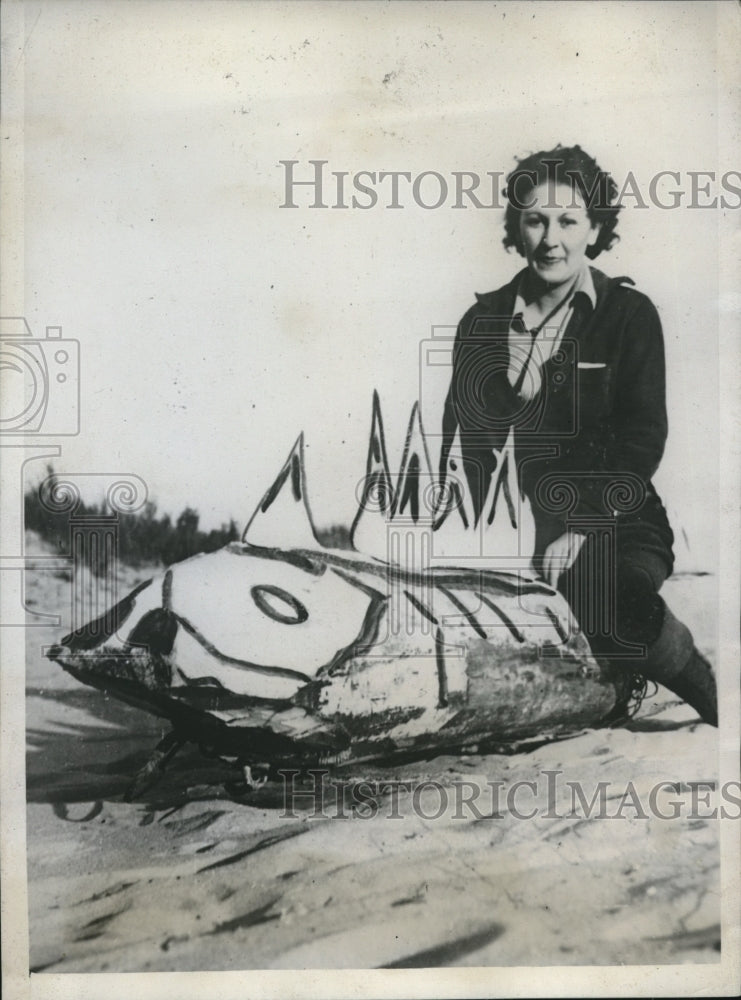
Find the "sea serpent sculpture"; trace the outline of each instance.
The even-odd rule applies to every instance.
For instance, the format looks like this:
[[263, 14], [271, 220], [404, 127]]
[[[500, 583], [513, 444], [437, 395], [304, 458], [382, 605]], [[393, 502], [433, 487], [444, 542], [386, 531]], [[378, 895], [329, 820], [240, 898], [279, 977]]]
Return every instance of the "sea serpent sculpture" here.
[[482, 516], [476, 520], [467, 497], [457, 441], [450, 450], [447, 479], [441, 485], [433, 478], [417, 405], [412, 411], [399, 476], [390, 476], [379, 401], [375, 394], [367, 467], [349, 549], [326, 548], [318, 541], [307, 502], [302, 435], [248, 524], [241, 542], [179, 562], [138, 587], [103, 616], [68, 635], [47, 654], [77, 679], [169, 721], [173, 726], [127, 793], [130, 799], [150, 782], [179, 747], [191, 740], [205, 752], [238, 762], [248, 782], [258, 783], [277, 767], [351, 766], [479, 748], [505, 752], [627, 718], [634, 693], [634, 677], [595, 659], [564, 598], [531, 571], [532, 521], [528, 505], [518, 490], [510, 438], [500, 454]]

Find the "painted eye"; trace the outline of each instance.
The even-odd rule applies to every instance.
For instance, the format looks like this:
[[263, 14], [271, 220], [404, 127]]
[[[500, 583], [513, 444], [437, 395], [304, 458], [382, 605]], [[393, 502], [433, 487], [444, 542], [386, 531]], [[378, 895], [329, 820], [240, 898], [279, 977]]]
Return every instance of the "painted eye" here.
[[283, 624], [300, 624], [308, 619], [308, 612], [304, 605], [295, 597], [283, 589], [273, 585], [263, 585], [251, 587], [251, 595], [258, 608], [265, 614], [272, 619]]

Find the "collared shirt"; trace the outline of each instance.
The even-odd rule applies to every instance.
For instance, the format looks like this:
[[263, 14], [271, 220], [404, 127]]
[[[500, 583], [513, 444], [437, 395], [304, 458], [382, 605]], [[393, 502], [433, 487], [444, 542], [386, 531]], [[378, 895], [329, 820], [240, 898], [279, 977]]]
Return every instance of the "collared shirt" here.
[[584, 293], [589, 299], [593, 309], [596, 304], [596, 293], [590, 269], [585, 263], [567, 299], [533, 338], [530, 328], [542, 321], [540, 316], [535, 314], [533, 309], [525, 303], [522, 291], [522, 279], [517, 293], [508, 338], [509, 352], [508, 381], [515, 387], [520, 381], [519, 394], [525, 399], [533, 399], [541, 388], [541, 367], [557, 349], [573, 313], [573, 300], [577, 293]]

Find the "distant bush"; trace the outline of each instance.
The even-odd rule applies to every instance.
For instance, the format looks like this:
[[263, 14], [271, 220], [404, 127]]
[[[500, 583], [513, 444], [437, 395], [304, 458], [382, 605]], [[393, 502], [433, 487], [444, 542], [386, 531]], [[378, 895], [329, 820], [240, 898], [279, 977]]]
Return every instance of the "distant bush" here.
[[[118, 560], [133, 567], [155, 562], [168, 566], [198, 553], [214, 551], [240, 538], [241, 533], [234, 519], [216, 529], [206, 532], [199, 530], [199, 513], [188, 505], [173, 523], [169, 515], [158, 516], [155, 502], [148, 501], [141, 510], [130, 514], [119, 514], [117, 523]], [[70, 554], [70, 514], [53, 512], [42, 500], [40, 487], [28, 489], [24, 497], [25, 527], [35, 531], [61, 554]], [[349, 530], [341, 524], [315, 530], [320, 543], [331, 548], [347, 549], [351, 547]], [[74, 512], [75, 518], [102, 516], [111, 514], [104, 502], [88, 505], [81, 500]], [[104, 572], [107, 555], [103, 551], [94, 553], [92, 557], [96, 564], [91, 567], [99, 575]], [[47, 469], [47, 483], [56, 475], [50, 465]]]
[[[118, 559], [134, 568], [146, 563], [159, 562], [166, 565], [183, 560], [197, 553], [214, 551], [239, 538], [240, 532], [234, 519], [209, 532], [199, 531], [199, 513], [188, 505], [173, 523], [169, 515], [158, 516], [155, 502], [148, 501], [141, 510], [135, 513], [117, 515]], [[27, 490], [24, 499], [25, 527], [35, 531], [48, 543], [61, 553], [69, 554], [70, 514], [53, 512], [42, 500], [39, 487]], [[80, 501], [74, 512], [76, 518], [110, 515], [105, 503], [89, 504]], [[90, 567], [97, 573], [103, 573], [106, 554], [101, 552], [97, 554], [97, 565]], [[54, 469], [48, 466], [48, 477], [54, 477]]]

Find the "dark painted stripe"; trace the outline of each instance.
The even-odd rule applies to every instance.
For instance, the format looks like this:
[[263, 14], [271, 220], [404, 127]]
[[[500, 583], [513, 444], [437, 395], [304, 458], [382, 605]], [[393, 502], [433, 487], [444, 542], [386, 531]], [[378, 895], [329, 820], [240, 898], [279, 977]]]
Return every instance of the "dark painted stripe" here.
[[476, 594], [482, 601], [485, 604], [500, 617], [503, 622], [508, 628], [515, 639], [519, 642], [525, 642], [525, 638], [521, 631], [517, 628], [509, 617], [492, 601], [482, 593]]
[[[67, 635], [61, 640], [61, 644], [73, 652], [90, 650], [102, 644], [118, 631], [130, 616], [135, 604], [136, 596], [152, 583], [151, 579], [141, 583], [126, 597], [99, 617]], [[49, 652], [50, 657], [59, 656], [66, 652], [56, 644]]]
[[141, 647], [154, 655], [166, 656], [172, 652], [177, 632], [177, 621], [173, 612], [166, 608], [155, 608], [145, 613], [130, 632], [126, 641], [130, 645]]
[[291, 459], [291, 476], [293, 495], [295, 501], [302, 501], [305, 499], [304, 495], [301, 472], [301, 462], [298, 454], [294, 454]]
[[[256, 585], [251, 588], [251, 595], [258, 608], [269, 618], [282, 624], [300, 624], [306, 621], [309, 616], [308, 610], [294, 595], [282, 588], [274, 585]], [[275, 605], [268, 599], [274, 597], [282, 604], [290, 609], [290, 614]]]
[[395, 492], [392, 485], [386, 449], [384, 429], [378, 392], [374, 390], [373, 397], [371, 431], [366, 461], [366, 479], [362, 501], [359, 505], [350, 528], [350, 536], [352, 540], [362, 515], [366, 511], [368, 495], [374, 485], [380, 480], [384, 486], [384, 495], [387, 501], [384, 505], [384, 514], [395, 506]]
[[345, 582], [354, 587], [373, 599], [386, 599], [387, 595], [381, 591], [369, 585], [364, 583], [355, 576], [353, 576], [336, 567], [331, 567], [331, 571]]
[[352, 656], [360, 655], [372, 647], [378, 638], [380, 623], [386, 611], [388, 598], [384, 596], [378, 596], [373, 599], [366, 613], [360, 633], [354, 641], [336, 653], [330, 663], [321, 668], [321, 674], [335, 675]]
[[453, 508], [459, 512], [461, 519], [466, 530], [469, 528], [469, 520], [465, 508], [464, 500], [465, 500], [463, 492], [460, 487], [456, 483], [454, 492], [455, 496], [454, 500], [455, 504]]
[[501, 469], [496, 469], [495, 473], [497, 477], [495, 484], [491, 506], [490, 506], [487, 518], [487, 525], [489, 526], [493, 523], [497, 506], [500, 491], [502, 484]]
[[266, 513], [272, 505], [290, 476], [293, 495], [295, 501], [302, 500], [300, 477], [300, 468], [298, 455], [293, 451], [283, 468], [262, 500], [260, 507], [261, 513]]
[[287, 550], [253, 545], [249, 543], [233, 543], [234, 545], [241, 544], [241, 549], [230, 547], [230, 552], [237, 555], [273, 560], [287, 563], [303, 571], [315, 576], [321, 576], [327, 569], [327, 559], [323, 558], [324, 554], [318, 551], [315, 553], [309, 550]]
[[229, 656], [221, 652], [211, 643], [185, 618], [176, 614], [175, 616], [180, 624], [212, 655], [224, 663], [251, 670], [265, 675], [280, 676], [295, 679], [307, 683], [312, 679], [309, 675], [292, 669], [283, 667], [262, 665]]
[[509, 454], [505, 458], [506, 470], [502, 469], [502, 487], [509, 513], [511, 523], [513, 528], [517, 528], [517, 522], [515, 506], [510, 490], [508, 477], [509, 469]]
[[372, 426], [366, 465], [366, 471], [369, 476], [376, 466], [380, 464], [386, 477], [390, 480], [390, 475], [385, 440], [385, 436], [379, 394], [374, 389], [372, 405]]
[[517, 574], [476, 568], [443, 570], [435, 568], [434, 572], [417, 573], [406, 571], [383, 561], [362, 558], [353, 559], [331, 552], [319, 550], [284, 550], [233, 543], [229, 550], [236, 555], [249, 556], [289, 563], [315, 575], [321, 575], [328, 566], [336, 571], [341, 568], [347, 571], [348, 576], [366, 574], [389, 580], [400, 580], [411, 586], [428, 586], [431, 580], [435, 586], [440, 584], [470, 590], [473, 585], [511, 596], [543, 595], [554, 596], [557, 592], [542, 581], [523, 582]]
[[448, 704], [448, 687], [445, 658], [444, 646], [444, 642], [442, 630], [438, 628], [435, 634], [435, 642], [436, 662], [438, 678], [438, 707], [446, 707]]
[[500, 573], [495, 571], [474, 571], [479, 573], [479, 584], [485, 588], [490, 588], [498, 591], [499, 595], [503, 594], [507, 596], [526, 596], [530, 595], [555, 596], [557, 592], [544, 583], [537, 581], [522, 582], [520, 578], [515, 574]]
[[411, 593], [405, 590], [404, 594], [416, 609], [428, 620], [435, 625], [439, 624], [438, 620], [434, 615], [429, 608], [420, 601]]
[[559, 619], [549, 606], [545, 607], [546, 612], [559, 636], [563, 642], [567, 642], [569, 638], [568, 634], [565, 631]]
[[465, 510], [463, 494], [456, 482], [450, 487], [450, 492], [445, 502], [441, 501], [441, 505], [436, 514], [432, 527], [433, 533], [441, 529], [446, 520], [456, 512], [460, 515], [464, 528], [468, 529], [470, 523]]
[[403, 481], [401, 485], [395, 509], [396, 515], [403, 515], [408, 503], [410, 508], [410, 515], [415, 525], [419, 518], [419, 486], [421, 462], [418, 453], [414, 452], [409, 459], [408, 464], [403, 475]]
[[480, 637], [486, 639], [487, 637], [485, 632], [473, 613], [450, 591], [446, 587], [438, 586], [438, 588], [461, 612], [465, 616], [472, 627]]

